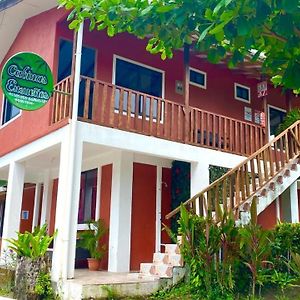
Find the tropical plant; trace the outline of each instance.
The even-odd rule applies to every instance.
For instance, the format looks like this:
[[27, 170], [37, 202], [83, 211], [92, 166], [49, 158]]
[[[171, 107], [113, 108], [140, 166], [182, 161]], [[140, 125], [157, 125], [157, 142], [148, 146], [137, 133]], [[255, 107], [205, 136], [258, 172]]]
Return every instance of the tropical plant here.
[[98, 221], [88, 221], [87, 226], [88, 224], [88, 229], [78, 233], [79, 240], [77, 244], [77, 247], [85, 249], [89, 251], [91, 258], [100, 259], [102, 258], [105, 253], [106, 249], [106, 245], [102, 245], [100, 244], [100, 240], [108, 230], [103, 220], [99, 219]]
[[41, 227], [36, 227], [32, 233], [27, 231], [24, 233], [17, 232], [17, 239], [7, 239], [9, 244], [8, 248], [15, 252], [18, 257], [26, 257], [34, 259], [44, 257], [48, 249], [56, 234], [56, 231], [52, 236], [47, 234], [47, 224], [45, 224]]
[[[257, 283], [260, 271], [270, 262], [266, 260], [269, 258], [271, 251], [271, 246], [270, 244], [271, 240], [270, 231], [264, 230], [257, 223], [257, 208], [256, 199], [253, 199], [251, 206], [251, 222], [240, 229], [239, 232], [241, 237], [240, 248], [240, 255], [244, 262], [244, 263], [249, 269], [252, 275], [252, 296], [255, 297]], [[263, 282], [260, 283], [263, 284]]]
[[300, 120], [300, 110], [299, 108], [295, 108], [293, 109], [287, 113], [283, 121], [279, 126], [277, 130], [277, 134], [281, 133], [283, 131], [289, 127], [297, 121]]

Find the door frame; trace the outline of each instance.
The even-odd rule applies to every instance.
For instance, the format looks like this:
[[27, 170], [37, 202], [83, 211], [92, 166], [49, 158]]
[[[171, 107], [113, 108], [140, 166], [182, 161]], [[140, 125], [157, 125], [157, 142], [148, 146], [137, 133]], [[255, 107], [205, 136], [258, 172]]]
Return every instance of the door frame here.
[[268, 128], [269, 138], [268, 136], [269, 141], [271, 140], [270, 129], [270, 108], [283, 112], [287, 113], [287, 110], [283, 109], [273, 105], [269, 104], [267, 105], [268, 109]]

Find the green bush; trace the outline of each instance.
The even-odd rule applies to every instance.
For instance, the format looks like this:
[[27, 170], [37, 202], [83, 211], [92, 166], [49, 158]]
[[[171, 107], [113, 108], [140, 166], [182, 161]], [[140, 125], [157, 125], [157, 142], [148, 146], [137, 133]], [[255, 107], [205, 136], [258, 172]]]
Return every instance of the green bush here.
[[41, 227], [36, 227], [33, 232], [17, 233], [17, 239], [6, 239], [10, 243], [9, 248], [16, 253], [18, 257], [26, 257], [34, 259], [44, 257], [47, 251], [49, 246], [54, 239], [56, 232], [53, 236], [47, 235], [47, 224], [45, 224]]
[[100, 240], [104, 235], [107, 231], [107, 229], [103, 220], [99, 219], [98, 221], [89, 221], [88, 224], [88, 230], [83, 231], [78, 234], [79, 240], [77, 246], [78, 247], [88, 250], [91, 256], [91, 258], [100, 259], [102, 258], [106, 250], [106, 245], [102, 245], [100, 244]]

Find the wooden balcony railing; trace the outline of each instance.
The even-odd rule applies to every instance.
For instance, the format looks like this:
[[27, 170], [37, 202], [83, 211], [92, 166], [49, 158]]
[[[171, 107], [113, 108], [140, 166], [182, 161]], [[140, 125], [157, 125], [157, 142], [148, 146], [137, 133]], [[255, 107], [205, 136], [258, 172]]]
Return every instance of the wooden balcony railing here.
[[[86, 77], [81, 76], [80, 91], [80, 98], [78, 112], [78, 116], [79, 120], [105, 126], [179, 142], [205, 147], [242, 155], [250, 155], [264, 145], [264, 133], [262, 127], [209, 112], [193, 107], [185, 108], [185, 105], [117, 86], [112, 84]], [[54, 106], [53, 121], [56, 122], [65, 116], [69, 114], [70, 107], [66, 103], [66, 97], [57, 95]], [[65, 83], [59, 83], [63, 88], [63, 84], [67, 87], [71, 80], [67, 78]]]
[[[223, 206], [223, 210], [232, 211], [236, 214], [244, 203], [258, 192], [284, 169], [288, 163], [296, 158], [300, 155], [300, 121], [298, 121], [280, 134], [274, 139], [249, 157], [244, 161], [194, 196], [183, 204], [201, 215], [211, 215], [219, 203]], [[166, 218], [169, 219], [180, 211], [180, 206], [167, 215]]]
[[51, 123], [53, 124], [58, 122], [66, 118], [71, 116], [72, 107], [71, 102], [72, 104], [72, 78], [73, 77], [69, 76], [64, 79], [56, 84], [54, 88], [53, 99], [52, 113], [51, 118]]

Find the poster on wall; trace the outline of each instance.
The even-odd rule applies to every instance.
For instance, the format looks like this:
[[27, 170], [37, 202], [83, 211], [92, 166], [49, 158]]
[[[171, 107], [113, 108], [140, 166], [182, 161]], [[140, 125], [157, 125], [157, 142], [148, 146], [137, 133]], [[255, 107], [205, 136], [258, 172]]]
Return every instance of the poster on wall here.
[[46, 62], [37, 54], [29, 52], [22, 52], [14, 55], [5, 63], [1, 74], [2, 90], [7, 100], [13, 105], [22, 110], [26, 110], [31, 111], [39, 109], [45, 105], [48, 102], [52, 95], [53, 89], [53, 76], [50, 68]]
[[261, 124], [261, 118], [260, 120], [261, 116], [261, 112], [256, 110], [255, 109], [254, 118], [254, 122], [259, 125]]
[[252, 109], [249, 107], [244, 107], [244, 120], [247, 121], [252, 121]]

